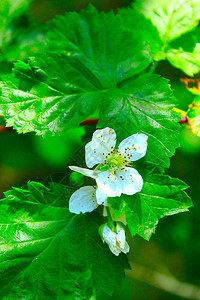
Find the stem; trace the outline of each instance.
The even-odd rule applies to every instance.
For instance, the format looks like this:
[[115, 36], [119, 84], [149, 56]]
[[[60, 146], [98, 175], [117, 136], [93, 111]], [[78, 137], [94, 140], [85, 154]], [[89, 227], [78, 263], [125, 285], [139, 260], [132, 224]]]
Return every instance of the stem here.
[[114, 227], [115, 228], [114, 224], [110, 211], [109, 207], [107, 206], [106, 208], [108, 220], [108, 225], [111, 229], [112, 231]]
[[181, 115], [186, 117], [187, 116], [187, 112], [186, 112], [175, 107], [172, 109], [172, 110], [177, 112], [181, 114]]
[[93, 125], [97, 125], [97, 124], [99, 120], [100, 119], [96, 118], [94, 119], [88, 119], [80, 123], [79, 126]]
[[154, 73], [159, 61], [154, 61], [152, 64], [151, 68], [149, 72], [151, 74], [153, 74]]
[[144, 266], [140, 265], [138, 265], [134, 263], [133, 270], [131, 271], [127, 271], [126, 274], [129, 277], [146, 283], [157, 288], [172, 294], [186, 299], [199, 300], [200, 300], [200, 288], [197, 286], [190, 284], [191, 283], [182, 282], [173, 277], [171, 277], [150, 269]]

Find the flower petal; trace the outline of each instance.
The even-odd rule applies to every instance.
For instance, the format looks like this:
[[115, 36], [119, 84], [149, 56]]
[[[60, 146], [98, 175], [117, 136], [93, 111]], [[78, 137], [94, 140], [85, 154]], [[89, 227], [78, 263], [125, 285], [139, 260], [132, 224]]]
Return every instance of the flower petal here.
[[128, 241], [125, 241], [125, 245], [123, 249], [121, 249], [122, 252], [126, 254], [127, 253], [130, 251], [130, 248], [127, 242]]
[[116, 142], [116, 135], [114, 130], [108, 127], [105, 128], [100, 130], [96, 130], [93, 135], [92, 140], [92, 141], [85, 145], [85, 159], [87, 167], [91, 168], [95, 165], [100, 163], [104, 163], [108, 154], [109, 153], [114, 149]]
[[109, 245], [109, 248], [112, 253], [117, 256], [119, 256], [120, 252], [121, 254], [121, 249], [118, 247], [114, 247], [113, 245]]
[[128, 167], [125, 167], [120, 170], [116, 171], [116, 176], [120, 179], [121, 183], [122, 194], [123, 193], [128, 195], [132, 195], [142, 190], [143, 182], [142, 176], [140, 175], [136, 169]]
[[[109, 246], [116, 247], [116, 235], [106, 224], [103, 229], [102, 234], [104, 240]], [[111, 251], [113, 252], [112, 249]]]
[[117, 225], [117, 234], [110, 229], [107, 225], [104, 226], [102, 232], [102, 236], [104, 240], [108, 245], [111, 252], [117, 256], [122, 252], [125, 253], [129, 252], [129, 246], [125, 239], [125, 232], [122, 226], [118, 224]]
[[96, 193], [96, 197], [98, 205], [102, 205], [103, 204], [104, 206], [108, 206], [107, 201], [107, 194], [106, 194], [98, 188], [97, 187]]
[[99, 171], [86, 169], [87, 168], [82, 168], [75, 166], [69, 166], [69, 168], [73, 171], [80, 173], [88, 177], [94, 178], [95, 179], [98, 175]]
[[98, 207], [98, 204], [96, 198], [96, 189], [90, 186], [86, 186], [82, 187], [73, 193], [69, 201], [69, 209], [71, 213], [80, 214], [80, 213], [91, 212]]
[[97, 184], [99, 189], [105, 193], [106, 193], [108, 197], [112, 197], [119, 196], [121, 195], [122, 191], [120, 180], [114, 173], [114, 172], [109, 171], [105, 171], [99, 173], [96, 179]]
[[116, 235], [117, 241], [120, 245], [120, 249], [121, 248], [123, 249], [125, 246], [126, 237], [125, 236], [125, 231], [123, 227], [117, 223], [117, 228], [116, 226], [117, 233], [117, 237]]
[[147, 142], [148, 136], [144, 134], [136, 133], [138, 134], [134, 134], [127, 138], [123, 140], [120, 144], [118, 149], [125, 159], [129, 161], [135, 161], [145, 156], [147, 148]]

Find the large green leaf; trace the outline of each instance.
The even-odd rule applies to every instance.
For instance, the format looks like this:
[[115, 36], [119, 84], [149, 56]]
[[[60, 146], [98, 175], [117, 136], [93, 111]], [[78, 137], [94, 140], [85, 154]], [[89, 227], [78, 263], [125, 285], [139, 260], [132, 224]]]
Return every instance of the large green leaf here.
[[[135, 40], [130, 32], [123, 29], [121, 18], [111, 13], [107, 15], [103, 13], [99, 13], [91, 6], [87, 11], [83, 11], [81, 14], [73, 13], [69, 13], [65, 16], [59, 16], [54, 22], [49, 24], [53, 31], [50, 35], [49, 48], [57, 53], [49, 53], [41, 54], [30, 60], [28, 64], [17, 63], [15, 67], [13, 82], [17, 79], [15, 88], [7, 91], [3, 90], [3, 94], [6, 98], [2, 98], [1, 110], [8, 121], [8, 126], [13, 126], [20, 132], [26, 132], [34, 130], [39, 134], [44, 134], [47, 132], [57, 133], [78, 125], [82, 121], [92, 114], [98, 107], [104, 95], [104, 90], [115, 86], [125, 79], [138, 73], [149, 65], [151, 58], [147, 51]], [[6, 86], [7, 78], [6, 76], [4, 86]]]
[[141, 192], [133, 196], [122, 195], [120, 199], [121, 204], [116, 205], [115, 198], [108, 199], [118, 218], [122, 211], [121, 206], [125, 207], [126, 217], [126, 221], [132, 235], [138, 234], [145, 239], [149, 240], [151, 236], [155, 231], [156, 226], [158, 223], [159, 219], [168, 216], [183, 212], [188, 211], [188, 208], [192, 207], [193, 205], [191, 200], [184, 191], [188, 187], [185, 183], [178, 179], [174, 179], [166, 175], [159, 174], [157, 175], [150, 175], [146, 178]]
[[49, 25], [53, 31], [50, 36], [50, 44], [51, 52], [41, 53], [27, 63], [17, 62], [12, 76], [6, 76], [1, 84], [1, 97], [0, 112], [5, 116], [8, 126], [13, 126], [19, 133], [33, 131], [42, 135], [50, 133], [57, 134], [79, 125], [79, 123], [87, 118], [100, 108], [100, 126], [118, 127], [119, 137], [121, 139], [136, 132], [144, 132], [149, 135], [148, 160], [168, 166], [169, 162], [168, 157], [172, 156], [178, 144], [176, 136], [179, 117], [177, 113], [171, 112], [171, 108], [174, 104], [174, 99], [166, 81], [153, 76], [143, 75], [136, 79], [136, 75], [146, 68], [151, 60], [148, 51], [144, 50], [144, 44], [140, 45], [130, 30], [125, 29], [121, 17], [112, 14], [99, 13], [91, 6], [87, 11], [83, 11], [79, 14], [75, 13], [60, 16]]
[[1, 299], [24, 299], [28, 300], [37, 299], [89, 299], [94, 295], [102, 291], [112, 294], [113, 290], [120, 282], [124, 274], [123, 268], [128, 266], [125, 254], [118, 257], [114, 256], [106, 245], [102, 243], [98, 231], [99, 226], [103, 223], [103, 219], [96, 213], [81, 215], [75, 215], [70, 213], [68, 209], [68, 199], [72, 192], [68, 187], [58, 184], [52, 183], [48, 189], [41, 184], [34, 182], [28, 182], [28, 189], [21, 189], [17, 188], [5, 193], [6, 198], [0, 201], [0, 216], [1, 220], [0, 231], [0, 261], [1, 265], [0, 274]]
[[114, 88], [107, 92], [100, 114], [100, 121], [98, 125], [102, 127], [106, 126], [106, 125], [114, 128], [117, 134], [118, 142], [134, 133], [144, 133], [148, 135], [148, 144], [146, 158], [149, 162], [160, 164], [164, 167], [169, 165], [169, 157], [173, 155], [176, 147], [178, 147], [179, 143], [177, 137], [178, 122], [180, 117], [170, 109], [175, 103], [173, 96], [166, 80], [157, 75], [153, 75], [145, 74], [125, 82], [118, 89]]
[[131, 34], [128, 30], [124, 29], [122, 17], [118, 15], [116, 16], [112, 11], [107, 14], [98, 12], [91, 4], [88, 9], [80, 12], [80, 14], [74, 13], [69, 13], [64, 16], [58, 16], [56, 19], [49, 23], [49, 28], [50, 30], [48, 34], [49, 39], [48, 48], [53, 51], [60, 52], [77, 58], [91, 72], [101, 83], [104, 88], [113, 86], [127, 78], [128, 78], [137, 74], [148, 66], [152, 59], [148, 52], [148, 49], [143, 46], [138, 39]]
[[29, 64], [20, 62], [16, 64], [15, 71], [15, 76], [19, 81], [14, 78], [10, 81], [14, 83], [16, 80], [16, 85], [8, 86], [8, 81], [11, 77], [6, 76], [2, 86], [2, 91], [3, 95], [0, 110], [6, 116], [8, 126], [13, 126], [20, 133], [28, 132], [33, 130], [40, 134], [50, 133], [57, 134], [79, 125], [79, 123], [85, 119], [96, 110], [102, 98], [102, 92], [103, 88], [98, 80], [82, 63], [75, 58], [71, 57], [68, 58], [62, 54], [48, 53], [50, 54], [41, 54], [35, 59], [30, 59]]
[[161, 40], [165, 43], [167, 43], [175, 39], [184, 33], [191, 30], [197, 26], [199, 22], [200, 16], [200, 0], [182, 0], [184, 1], [176, 0], [162, 0], [164, 1], [157, 0], [151, 1], [153, 0], [137, 0], [134, 6], [148, 18], [152, 21], [152, 22], [157, 28], [159, 32]]

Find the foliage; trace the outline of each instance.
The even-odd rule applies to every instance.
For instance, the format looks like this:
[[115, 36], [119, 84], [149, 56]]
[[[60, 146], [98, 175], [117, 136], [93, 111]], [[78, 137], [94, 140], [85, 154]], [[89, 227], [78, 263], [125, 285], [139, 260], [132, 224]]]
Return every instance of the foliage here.
[[52, 182], [49, 189], [39, 183], [33, 182], [29, 182], [26, 189], [15, 188], [5, 193], [6, 198], [1, 201], [1, 241], [0, 245], [1, 253], [1, 295], [2, 299], [17, 297], [20, 298], [32, 299], [35, 297], [40, 298], [51, 299], [57, 297], [67, 297], [74, 300], [77, 296], [79, 299], [88, 298], [100, 292], [101, 290], [111, 294], [114, 287], [118, 285], [121, 279], [124, 274], [123, 267], [128, 267], [125, 255], [118, 260], [108, 249], [102, 242], [98, 234], [98, 227], [102, 221], [100, 216], [96, 214], [75, 216], [68, 211], [68, 200], [72, 191], [68, 187]]
[[28, 12], [28, 9], [32, 1], [33, 0], [28, 0], [24, 1], [20, 0], [2, 0], [0, 6], [0, 49], [1, 53], [0, 58], [0, 62], [6, 61], [11, 62], [21, 59], [23, 60], [27, 59], [27, 56], [37, 51], [40, 43], [40, 48], [42, 43], [42, 38], [44, 41], [44, 30], [43, 26], [35, 23], [31, 18]]
[[161, 2], [156, 0], [152, 1], [148, 0], [138, 1], [133, 4], [133, 9], [123, 9], [119, 11], [124, 19], [125, 27], [126, 27], [133, 31], [135, 27], [135, 19], [138, 21], [135, 28], [139, 30], [139, 24], [141, 24], [145, 30], [141, 35], [140, 38], [152, 48], [152, 51], [155, 61], [158, 61], [166, 59], [174, 66], [181, 69], [188, 75], [192, 76], [200, 71], [199, 58], [200, 53], [199, 50], [199, 32], [198, 25], [200, 17], [199, 13], [200, 9], [200, 4], [198, 0], [170, 1], [165, 0]]
[[[133, 165], [142, 177], [143, 181], [142, 190], [132, 195], [123, 194], [119, 197], [108, 198], [107, 217], [100, 206], [95, 212], [76, 215], [69, 211], [69, 201], [72, 194], [78, 187], [86, 185], [95, 185], [93, 179], [86, 179], [65, 169], [67, 176], [63, 183], [49, 183], [49, 187], [35, 181], [29, 181], [26, 188], [15, 188], [5, 193], [5, 198], [0, 201], [1, 230], [0, 239], [1, 262], [0, 277], [1, 299], [17, 298], [30, 299], [94, 299], [103, 292], [111, 295], [124, 276], [124, 269], [130, 268], [126, 254], [115, 256], [102, 240], [101, 229], [105, 225], [117, 235], [116, 224], [129, 229], [132, 236], [137, 234], [148, 241], [161, 218], [188, 211], [193, 205], [185, 190], [189, 187], [184, 182], [164, 174], [176, 149], [179, 145], [180, 111], [174, 106], [178, 104], [168, 80], [157, 74], [158, 62], [167, 59], [173, 67], [178, 68], [191, 77], [200, 71], [199, 56], [200, 58], [199, 34], [200, 4], [199, 0], [167, 1], [136, 0], [130, 8], [121, 8], [116, 12], [99, 12], [92, 5], [79, 12], [68, 12], [55, 18], [44, 25], [34, 22], [29, 12], [31, 1], [19, 1], [3, 0], [0, 5], [0, 42], [1, 56], [2, 74], [0, 84], [0, 113], [4, 118], [6, 127], [12, 127], [17, 133], [25, 134], [31, 132], [44, 137], [44, 144], [37, 142], [43, 149], [41, 156], [46, 156], [46, 162], [53, 160], [52, 148], [65, 159], [58, 162], [71, 161], [84, 168], [84, 147], [96, 129], [87, 125], [85, 131], [78, 129], [80, 123], [91, 118], [98, 118], [97, 128], [109, 127], [114, 129], [117, 135], [118, 143], [136, 133], [144, 133], [148, 138], [147, 154], [139, 162], [134, 160]], [[184, 114], [192, 128], [199, 136], [199, 97]], [[73, 133], [76, 137], [77, 152], [72, 146], [70, 152], [64, 157], [65, 144], [73, 142]], [[14, 67], [11, 73], [7, 72], [13, 61]], [[55, 163], [51, 162], [51, 167], [57, 166], [55, 158]], [[182, 79], [187, 85], [190, 79]], [[195, 90], [198, 95], [198, 85]]]

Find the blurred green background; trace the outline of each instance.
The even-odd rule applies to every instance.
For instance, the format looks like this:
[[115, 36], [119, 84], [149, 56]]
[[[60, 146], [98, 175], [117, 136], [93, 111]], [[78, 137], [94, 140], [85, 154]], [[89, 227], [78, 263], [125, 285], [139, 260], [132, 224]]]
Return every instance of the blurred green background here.
[[[180, 132], [180, 140], [181, 146], [171, 160], [171, 167], [167, 172], [170, 176], [179, 178], [186, 182], [191, 188], [187, 190], [195, 205], [189, 212], [166, 218], [160, 221], [155, 234], [149, 242], [138, 237], [130, 238], [131, 251], [129, 258], [133, 269], [127, 272], [127, 276], [122, 286], [117, 289], [111, 299], [106, 295], [102, 295], [98, 299], [128, 300], [165, 299], [200, 299], [200, 211], [200, 174], [199, 170], [200, 162], [200, 139], [193, 134], [186, 124], [182, 124]], [[85, 126], [67, 132], [64, 136], [43, 138], [32, 134], [19, 135], [14, 131], [10, 130], [6, 131], [2, 130], [4, 123], [0, 118], [0, 137], [1, 141], [0, 156], [0, 193], [3, 198], [3, 192], [14, 186], [24, 186], [28, 180], [39, 181], [46, 184], [50, 181], [61, 181], [67, 184], [66, 172], [68, 164], [72, 160], [77, 150], [81, 145], [83, 136], [91, 134], [95, 127]], [[27, 14], [37, 27], [54, 18], [58, 14], [62, 14], [68, 11], [78, 11], [87, 7], [90, 2], [100, 10], [107, 11], [129, 5], [131, 1], [127, 0], [95, 0], [91, 1], [85, 0], [35, 0], [31, 5]], [[180, 82], [180, 78], [185, 78], [185, 74], [171, 66], [166, 62], [159, 62], [155, 72], [169, 79], [173, 90], [179, 102], [179, 108], [185, 110], [193, 99], [193, 95], [187, 91], [184, 84]], [[13, 60], [10, 56], [0, 61], [0, 74], [11, 71]], [[26, 59], [26, 52], [22, 52], [24, 48], [19, 46], [19, 57]], [[26, 26], [27, 18], [23, 17], [24, 23], [19, 26]]]

